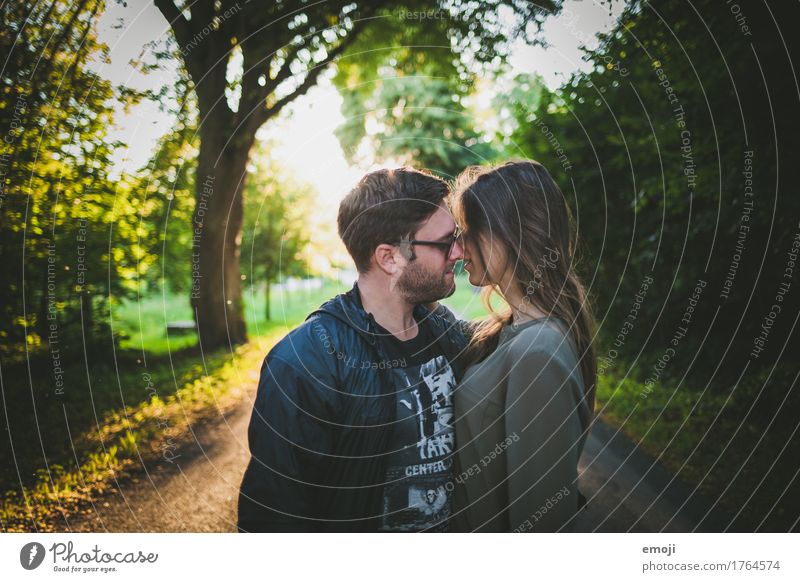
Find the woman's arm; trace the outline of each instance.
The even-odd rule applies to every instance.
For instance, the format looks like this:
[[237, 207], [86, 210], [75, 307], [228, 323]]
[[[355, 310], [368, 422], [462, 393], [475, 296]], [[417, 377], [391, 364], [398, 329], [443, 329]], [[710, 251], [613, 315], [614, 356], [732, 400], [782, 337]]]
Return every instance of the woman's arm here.
[[469, 320], [459, 320], [452, 311], [446, 306], [437, 301], [429, 304], [422, 304], [431, 312], [445, 319], [452, 325], [456, 325], [467, 338], [471, 338], [474, 330], [473, 325]]

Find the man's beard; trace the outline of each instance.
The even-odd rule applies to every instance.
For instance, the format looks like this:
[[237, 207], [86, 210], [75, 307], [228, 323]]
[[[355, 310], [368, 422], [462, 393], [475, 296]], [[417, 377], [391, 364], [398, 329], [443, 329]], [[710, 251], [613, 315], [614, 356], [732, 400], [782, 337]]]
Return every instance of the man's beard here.
[[409, 303], [416, 304], [431, 303], [452, 295], [455, 291], [455, 278], [449, 283], [447, 282], [445, 272], [438, 272], [426, 269], [417, 261], [413, 261], [406, 266], [396, 283], [397, 289]]

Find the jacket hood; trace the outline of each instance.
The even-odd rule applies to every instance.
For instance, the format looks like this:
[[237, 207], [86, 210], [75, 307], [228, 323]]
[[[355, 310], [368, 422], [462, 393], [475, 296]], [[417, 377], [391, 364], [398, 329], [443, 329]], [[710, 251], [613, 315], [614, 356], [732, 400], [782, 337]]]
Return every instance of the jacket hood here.
[[325, 302], [317, 309], [309, 314], [307, 320], [319, 314], [328, 314], [356, 331], [371, 345], [376, 344], [374, 321], [371, 315], [364, 310], [356, 282], [351, 289], [347, 293], [342, 293]]

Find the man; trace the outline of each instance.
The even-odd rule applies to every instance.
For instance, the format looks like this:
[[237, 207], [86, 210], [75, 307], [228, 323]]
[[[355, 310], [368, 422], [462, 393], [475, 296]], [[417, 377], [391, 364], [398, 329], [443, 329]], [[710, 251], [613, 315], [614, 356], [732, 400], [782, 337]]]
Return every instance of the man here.
[[446, 485], [452, 478], [453, 430], [452, 392], [458, 372], [455, 358], [468, 342], [447, 308], [438, 307], [433, 313], [426, 308], [455, 291], [453, 267], [464, 256], [458, 230], [446, 206], [447, 186], [442, 180], [411, 168], [371, 172], [341, 201], [337, 229], [359, 272], [353, 289], [325, 303], [272, 349], [265, 359], [248, 434], [251, 456], [240, 490], [238, 524], [240, 531], [446, 531], [451, 505]]

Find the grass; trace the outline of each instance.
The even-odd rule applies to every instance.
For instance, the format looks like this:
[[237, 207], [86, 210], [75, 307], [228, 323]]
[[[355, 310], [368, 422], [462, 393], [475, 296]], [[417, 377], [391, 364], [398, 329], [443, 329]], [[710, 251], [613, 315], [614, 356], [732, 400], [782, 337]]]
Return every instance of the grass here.
[[[95, 426], [85, 430], [66, 442], [71, 452], [53, 446], [46, 465], [33, 470], [33, 482], [7, 491], [0, 509], [0, 521], [5, 531], [54, 531], [60, 515], [73, 515], [90, 501], [99, 497], [110, 487], [112, 481], [123, 477], [140, 462], [161, 457], [166, 460], [187, 438], [191, 426], [213, 415], [222, 414], [237, 404], [245, 394], [244, 382], [253, 380], [246, 373], [257, 368], [263, 356], [262, 350], [276, 338], [268, 336], [238, 348], [233, 354], [215, 353], [202, 364], [179, 358], [173, 375], [163, 361], [155, 364], [145, 373], [135, 369], [120, 371], [119, 385], [139, 384], [150, 397], [120, 408], [111, 408], [101, 414]], [[52, 446], [64, 427], [54, 419], [46, 420], [49, 436], [42, 442]], [[80, 464], [69, 459], [81, 459]], [[206, 368], [212, 373], [203, 374]], [[172, 380], [175, 388], [169, 388]], [[147, 390], [157, 386], [161, 389]], [[72, 417], [69, 424], [76, 423]]]
[[194, 331], [185, 335], [168, 337], [166, 331], [166, 324], [179, 321], [191, 321], [193, 317], [188, 296], [171, 293], [166, 293], [144, 297], [138, 301], [125, 301], [114, 313], [112, 319], [115, 331], [121, 331], [124, 337], [119, 346], [124, 349], [141, 350], [154, 354], [166, 353], [195, 345], [198, 337]]
[[685, 482], [697, 487], [704, 497], [726, 513], [732, 531], [767, 531], [784, 532], [797, 527], [796, 521], [800, 512], [798, 497], [800, 485], [795, 478], [796, 460], [800, 454], [800, 443], [793, 433], [797, 428], [796, 410], [800, 402], [795, 382], [796, 366], [778, 367], [770, 377], [769, 371], [747, 377], [734, 387], [698, 386], [672, 381], [657, 384], [648, 392], [643, 384], [613, 369], [599, 378], [596, 410]]

